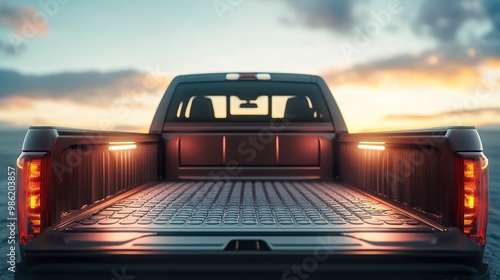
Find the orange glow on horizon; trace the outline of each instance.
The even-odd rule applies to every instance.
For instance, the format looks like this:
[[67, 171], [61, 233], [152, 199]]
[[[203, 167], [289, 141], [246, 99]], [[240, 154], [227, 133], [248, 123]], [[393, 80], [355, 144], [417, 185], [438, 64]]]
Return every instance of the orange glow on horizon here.
[[386, 87], [400, 87], [404, 88], [411, 87], [427, 87], [432, 86], [437, 88], [460, 89], [467, 89], [472, 88], [478, 85], [481, 78], [481, 73], [475, 68], [458, 65], [451, 65], [442, 70], [433, 69], [389, 69], [379, 70], [375, 73], [347, 74], [337, 74], [329, 73], [327, 77], [327, 83], [337, 87], [344, 85], [366, 88], [371, 90], [378, 89], [383, 86]]
[[[349, 105], [340, 103], [350, 132], [392, 131], [441, 126], [491, 124], [492, 120], [498, 120], [498, 116], [491, 112], [476, 113], [469, 111], [462, 113], [453, 111], [453, 105], [473, 104], [464, 98], [464, 94], [473, 94], [476, 88], [486, 80], [491, 80], [493, 91], [500, 86], [498, 78], [486, 79], [490, 73], [500, 72], [500, 59], [490, 58], [476, 65], [457, 62], [441, 61], [436, 65], [428, 65], [425, 56], [421, 62], [413, 68], [396, 67], [381, 69], [357, 66], [347, 69], [335, 69], [318, 74], [324, 78], [334, 94], [359, 93], [377, 95], [379, 102], [372, 107], [368, 106], [352, 108], [349, 117]], [[3, 113], [0, 117], [0, 122], [21, 126], [36, 125], [48, 125], [108, 131], [123, 131], [147, 133], [156, 109], [160, 101], [163, 91], [171, 80], [170, 76], [159, 81], [147, 76], [147, 86], [153, 88], [163, 89], [137, 102], [129, 98], [133, 102], [118, 108], [112, 108], [113, 101], [96, 104], [89, 102], [79, 103], [67, 98], [50, 98], [44, 97], [36, 98], [14, 97], [6, 99], [0, 105]], [[422, 108], [422, 104], [413, 104], [414, 96], [430, 90], [442, 94], [441, 108], [435, 106], [427, 111], [414, 108]], [[403, 117], [399, 119], [389, 119], [385, 116], [397, 115], [402, 106], [408, 106], [408, 112], [418, 112], [423, 118]], [[383, 105], [382, 101], [387, 100], [390, 104], [392, 96], [410, 95], [406, 104], [382, 107], [375, 105]], [[488, 101], [480, 100], [482, 106], [497, 104], [499, 99], [492, 94]], [[476, 49], [469, 49], [466, 53], [478, 55]], [[355, 94], [345, 101], [357, 102]], [[89, 118], [67, 118], [72, 115], [78, 116], [85, 115]], [[368, 122], [361, 115], [369, 116], [374, 121]], [[145, 76], [137, 75], [136, 80]], [[47, 108], [52, 108], [48, 115]], [[359, 103], [367, 102], [362, 99]], [[452, 96], [456, 93], [457, 98]]]
[[469, 48], [467, 51], [468, 56], [473, 57], [475, 57], [476, 53], [476, 50], [473, 48]]
[[439, 58], [435, 55], [433, 55], [427, 58], [427, 63], [431, 65], [435, 65], [439, 63]]

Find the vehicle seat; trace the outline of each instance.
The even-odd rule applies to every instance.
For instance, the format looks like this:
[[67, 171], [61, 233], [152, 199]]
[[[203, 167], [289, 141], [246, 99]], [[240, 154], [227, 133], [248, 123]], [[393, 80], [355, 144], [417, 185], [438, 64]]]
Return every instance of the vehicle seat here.
[[213, 107], [212, 100], [208, 98], [204, 97], [196, 97], [192, 102], [190, 114], [190, 119], [194, 121], [211, 121], [215, 119], [214, 114], [214, 109]]
[[314, 119], [314, 109], [310, 108], [307, 99], [303, 96], [299, 96], [301, 97], [296, 97], [288, 99], [286, 104], [285, 111], [285, 118], [296, 121], [300, 121], [304, 122], [313, 121]]

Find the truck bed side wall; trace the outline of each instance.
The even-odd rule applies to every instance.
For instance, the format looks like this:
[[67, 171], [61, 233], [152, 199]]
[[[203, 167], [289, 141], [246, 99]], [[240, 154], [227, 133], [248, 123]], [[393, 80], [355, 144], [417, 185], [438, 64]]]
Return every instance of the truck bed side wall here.
[[[54, 225], [64, 220], [67, 215], [86, 206], [90, 206], [98, 201], [149, 182], [157, 180], [161, 177], [160, 171], [162, 166], [161, 149], [158, 135], [93, 131], [87, 131], [40, 127], [42, 128], [31, 128], [28, 132], [23, 148], [23, 152], [38, 151], [45, 151], [50, 153], [50, 181], [46, 204], [50, 213], [49, 218], [50, 224]], [[126, 143], [126, 142], [135, 144], [137, 148], [117, 150], [109, 150], [110, 143]], [[46, 147], [37, 146], [35, 142], [43, 136], [45, 141], [50, 134], [51, 141], [46, 142]]]
[[[445, 226], [454, 226], [459, 201], [458, 197], [459, 193], [454, 183], [455, 174], [454, 165], [454, 156], [456, 152], [467, 151], [481, 152], [482, 148], [477, 132], [474, 128], [466, 127], [458, 127], [433, 130], [393, 133], [373, 133], [344, 135], [339, 142], [339, 176], [342, 181], [350, 185], [367, 191], [435, 221]], [[358, 146], [361, 142], [384, 143], [385, 150], [360, 149]]]

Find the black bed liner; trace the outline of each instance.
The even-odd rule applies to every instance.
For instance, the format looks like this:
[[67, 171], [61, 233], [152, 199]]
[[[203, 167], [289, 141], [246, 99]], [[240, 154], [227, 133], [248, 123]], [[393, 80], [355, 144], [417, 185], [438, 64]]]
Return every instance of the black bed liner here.
[[135, 193], [117, 202], [83, 216], [65, 226], [63, 230], [106, 231], [138, 231], [167, 232], [178, 231], [239, 232], [244, 231], [273, 232], [294, 231], [301, 232], [314, 231], [345, 232], [349, 230], [381, 230], [428, 231], [434, 228], [389, 204], [377, 200], [360, 192], [337, 183], [325, 181], [213, 181], [199, 180], [188, 181], [163, 182]]
[[[481, 260], [482, 251], [456, 229], [442, 230], [403, 210], [356, 190], [331, 181], [250, 181], [240, 180], [226, 182], [204, 181], [176, 181], [159, 183], [125, 195], [113, 203], [104, 204], [60, 228], [47, 230], [25, 247], [24, 263], [18, 267], [22, 275], [37, 275], [33, 279], [52, 279], [70, 274], [73, 279], [108, 279], [129, 276], [144, 279], [233, 279], [236, 273], [239, 279], [307, 279], [333, 279], [446, 279], [450, 275], [462, 275], [464, 279], [484, 279], [473, 275], [486, 275]], [[112, 227], [98, 222], [113, 220], [114, 213], [118, 216]], [[235, 218], [238, 223], [224, 224], [227, 217]], [[196, 217], [203, 217], [203, 222], [192, 224]], [[140, 224], [152, 214], [150, 223]], [[141, 209], [148, 210], [137, 217]], [[275, 224], [265, 224], [272, 219]], [[220, 222], [208, 223], [209, 219]], [[131, 224], [131, 218], [138, 218]], [[243, 223], [248, 219], [253, 223]]]

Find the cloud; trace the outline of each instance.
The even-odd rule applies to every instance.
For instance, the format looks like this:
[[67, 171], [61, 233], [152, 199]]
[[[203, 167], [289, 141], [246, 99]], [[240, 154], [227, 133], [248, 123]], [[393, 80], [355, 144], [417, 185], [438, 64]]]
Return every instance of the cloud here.
[[414, 23], [414, 27], [417, 32], [428, 32], [428, 33], [441, 41], [452, 41], [456, 39], [457, 32], [466, 21], [473, 18], [479, 18], [482, 14], [482, 3], [477, 0], [442, 0], [438, 1], [432, 0], [427, 0], [421, 4], [418, 16]]
[[145, 131], [145, 127], [140, 125], [128, 125], [124, 124], [122, 125], [118, 125], [114, 127], [114, 130], [119, 131], [124, 131], [137, 132], [141, 132]]
[[426, 33], [432, 36], [442, 42], [447, 42], [456, 41], [460, 31], [468, 22], [475, 21], [482, 22], [483, 25], [489, 22], [491, 26], [491, 32], [482, 38], [488, 41], [493, 41], [498, 42], [500, 39], [500, 1], [496, 0], [442, 0], [438, 1], [432, 0], [426, 0], [421, 6], [417, 17], [413, 24], [414, 30], [419, 34]]
[[0, 99], [0, 109], [1, 107], [4, 111], [11, 110], [17, 110], [32, 109], [34, 104], [34, 100], [32, 98], [26, 97], [18, 97], [14, 96], [12, 97], [7, 98], [3, 99]]
[[[488, 39], [498, 39], [500, 32], [500, 1], [496, 0], [416, 0], [414, 5], [415, 11], [414, 15], [407, 14], [407, 21], [415, 33], [424, 36], [431, 36], [441, 42], [451, 42], [456, 41], [461, 30], [469, 21], [474, 20], [483, 26], [489, 21], [493, 27]], [[355, 26], [360, 26], [371, 14], [367, 12], [376, 8], [375, 2], [342, 0], [290, 0], [285, 2], [295, 11], [295, 22], [313, 28], [323, 28], [340, 33], [352, 32]], [[470, 32], [481, 33], [477, 28], [471, 27]]]
[[5, 3], [1, 4], [0, 2], [0, 27], [4, 26], [12, 28], [18, 35], [23, 35], [28, 29], [33, 27], [37, 29], [37, 34], [42, 35], [47, 34], [48, 30], [48, 27], [45, 19], [44, 21], [35, 8], [27, 6], [28, 7], [19, 7], [11, 6]]
[[446, 115], [451, 116], [474, 115], [478, 115], [482, 114], [491, 113], [500, 115], [500, 108], [496, 107], [486, 107], [484, 108], [479, 108], [467, 110], [462, 109], [462, 110], [449, 111], [436, 114], [425, 115], [411, 114], [395, 114], [387, 115], [383, 118], [386, 120], [407, 120], [422, 121], [431, 120], [437, 118], [441, 118]]
[[297, 19], [300, 23], [312, 28], [325, 28], [333, 30], [337, 32], [349, 32], [356, 23], [356, 20], [353, 15], [353, 8], [356, 2], [352, 0], [330, 0], [326, 1], [318, 0], [290, 0], [285, 2], [287, 3], [296, 11]]
[[394, 122], [417, 123], [433, 124], [435, 126], [446, 126], [469, 125], [486, 125], [494, 123], [498, 123], [496, 120], [500, 119], [500, 107], [481, 107], [483, 108], [466, 109], [456, 110], [433, 114], [426, 115], [410, 114], [395, 114], [387, 115], [382, 119], [385, 121]]
[[5, 27], [11, 30], [5, 37], [6, 39], [0, 41], [0, 51], [7, 55], [12, 56], [16, 55], [25, 49], [26, 40], [39, 36], [47, 35], [49, 30], [47, 24], [48, 19], [46, 14], [30, 6], [21, 7], [13, 6], [4, 3], [0, 3], [0, 28]]
[[75, 73], [69, 72], [54, 74], [43, 75], [39, 76], [22, 74], [11, 70], [0, 70], [0, 104], [4, 107], [21, 106], [25, 107], [34, 100], [61, 100], [89, 104], [96, 106], [108, 106], [112, 103], [122, 99], [126, 99], [130, 102], [144, 98], [148, 95], [157, 94], [159, 90], [163, 90], [170, 81], [169, 77], [161, 77], [130, 70], [118, 71], [105, 73], [95, 72], [89, 72]]
[[490, 38], [496, 38], [496, 40], [500, 40], [500, 1], [496, 0], [484, 0], [484, 8], [487, 14], [491, 21], [492, 22], [493, 30], [490, 35]]
[[44, 75], [28, 75], [9, 70], [0, 70], [0, 121], [18, 126], [35, 125], [50, 125], [91, 129], [110, 130], [114, 129], [145, 132], [150, 124], [163, 92], [170, 82], [172, 78], [156, 72], [143, 72], [128, 70], [100, 73], [102, 72], [68, 72]]
[[478, 44], [473, 47], [467, 47], [454, 43], [452, 44], [442, 44], [433, 50], [427, 51], [414, 55], [406, 54], [356, 65], [346, 70], [330, 70], [323, 75], [329, 83], [333, 85], [352, 84], [375, 87], [385, 84], [396, 86], [411, 87], [426, 86], [430, 85], [442, 87], [468, 89], [477, 86], [485, 74], [481, 71], [486, 67], [500, 69], [500, 44]]
[[16, 55], [23, 49], [24, 49], [24, 45], [18, 45], [18, 46], [0, 41], [0, 52], [2, 52], [7, 55], [11, 56], [15, 56]]

